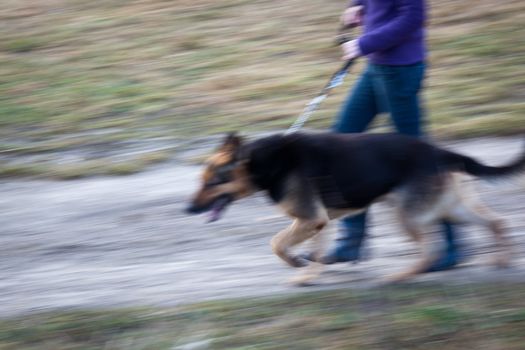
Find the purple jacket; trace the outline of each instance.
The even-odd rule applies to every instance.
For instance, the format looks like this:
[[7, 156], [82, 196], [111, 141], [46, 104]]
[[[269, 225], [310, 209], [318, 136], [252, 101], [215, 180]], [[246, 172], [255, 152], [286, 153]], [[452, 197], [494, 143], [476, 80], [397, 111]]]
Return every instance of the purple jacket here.
[[367, 56], [372, 63], [387, 65], [407, 65], [423, 61], [426, 55], [425, 38], [425, 29], [426, 9], [425, 0], [353, 0], [350, 5], [363, 5], [365, 9], [363, 34], [359, 39], [359, 46], [363, 54]]

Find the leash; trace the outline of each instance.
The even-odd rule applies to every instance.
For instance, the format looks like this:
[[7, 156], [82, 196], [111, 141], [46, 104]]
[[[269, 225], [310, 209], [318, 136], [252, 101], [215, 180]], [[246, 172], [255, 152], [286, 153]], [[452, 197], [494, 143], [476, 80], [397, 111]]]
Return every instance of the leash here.
[[342, 84], [346, 75], [348, 74], [348, 70], [352, 65], [354, 60], [348, 60], [343, 66], [342, 68], [335, 72], [329, 81], [322, 90], [320, 94], [308, 103], [301, 114], [291, 126], [286, 130], [285, 135], [297, 132], [306, 122], [323, 101], [326, 99], [330, 91], [334, 88]]
[[[286, 131], [284, 134], [286, 135], [294, 133], [301, 129], [306, 122], [323, 101], [327, 98], [330, 91], [334, 88], [342, 84], [347, 74], [355, 59], [352, 59], [345, 62], [343, 66], [339, 70], [334, 73], [328, 82], [324, 87], [318, 96], [317, 96], [307, 104], [300, 116], [295, 121]], [[346, 27], [340, 27], [339, 34], [336, 38], [336, 44], [341, 45], [350, 40], [351, 40], [350, 36], [341, 33]]]

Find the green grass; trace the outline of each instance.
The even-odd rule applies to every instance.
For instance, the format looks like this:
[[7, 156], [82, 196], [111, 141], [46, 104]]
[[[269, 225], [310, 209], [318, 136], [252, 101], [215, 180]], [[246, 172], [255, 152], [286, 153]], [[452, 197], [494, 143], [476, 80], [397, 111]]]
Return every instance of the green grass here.
[[0, 321], [0, 349], [182, 349], [190, 343], [196, 348], [225, 349], [444, 349], [521, 349], [525, 338], [525, 305], [522, 296], [525, 291], [524, 285], [502, 284], [498, 285], [441, 286], [437, 285], [409, 285], [364, 291], [348, 290], [308, 293], [259, 299], [240, 299], [202, 303], [171, 309], [144, 308], [138, 309], [61, 312], [31, 315]]
[[[273, 1], [269, 0], [187, 1], [125, 1], [115, 0], [88, 2], [62, 0], [30, 3], [25, 1], [7, 0], [0, 10], [0, 35], [3, 39], [0, 45], [0, 138], [4, 144], [24, 140], [27, 149], [33, 148], [33, 143], [56, 143], [56, 138], [81, 132], [89, 134], [87, 143], [118, 137], [122, 140], [161, 137], [187, 138], [233, 130], [252, 132], [282, 129], [290, 125], [310, 99], [315, 96], [333, 71], [339, 67], [340, 51], [332, 44], [339, 16], [345, 4], [339, 0], [308, 2], [293, 0]], [[474, 6], [467, 0], [450, 1], [432, 0], [429, 27], [430, 67], [425, 98], [431, 128], [440, 136], [472, 136], [522, 133], [525, 129], [525, 77], [520, 73], [525, 62], [525, 28], [522, 24], [523, 2], [514, 0], [497, 3], [481, 0]], [[355, 76], [351, 76], [344, 87], [339, 88], [314, 116], [307, 126], [317, 128], [328, 128]], [[115, 130], [112, 134], [88, 133], [107, 129]], [[362, 68], [362, 64], [352, 70], [357, 74]]]

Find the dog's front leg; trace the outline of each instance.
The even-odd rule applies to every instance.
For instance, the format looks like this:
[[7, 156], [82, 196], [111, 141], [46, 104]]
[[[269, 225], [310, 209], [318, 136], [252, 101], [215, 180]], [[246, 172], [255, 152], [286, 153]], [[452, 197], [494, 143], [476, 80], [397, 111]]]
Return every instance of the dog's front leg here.
[[305, 268], [300, 270], [298, 274], [290, 279], [291, 283], [298, 286], [306, 286], [311, 285], [314, 280], [318, 278], [325, 268], [325, 265], [318, 262], [316, 262], [320, 260], [321, 255], [324, 251], [326, 236], [325, 232], [322, 230], [312, 237], [311, 242], [312, 242], [311, 249], [311, 255], [313, 259]]
[[273, 252], [292, 267], [303, 267], [307, 265], [306, 261], [298, 256], [292, 255], [290, 253], [290, 248], [318, 234], [327, 224], [327, 220], [321, 219], [295, 219], [295, 221], [287, 228], [283, 230], [273, 237], [271, 241], [271, 244]]

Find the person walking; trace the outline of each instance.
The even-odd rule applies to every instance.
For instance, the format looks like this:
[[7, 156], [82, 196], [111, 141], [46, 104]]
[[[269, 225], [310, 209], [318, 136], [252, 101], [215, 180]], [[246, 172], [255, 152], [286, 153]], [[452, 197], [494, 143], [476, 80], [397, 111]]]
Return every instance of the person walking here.
[[[332, 131], [339, 133], [357, 133], [364, 132], [376, 116], [381, 113], [389, 113], [393, 126], [399, 133], [423, 138], [423, 110], [421, 106], [420, 95], [426, 67], [425, 24], [427, 8], [424, 0], [353, 0], [340, 18], [344, 26], [355, 26], [364, 25], [363, 33], [359, 38], [346, 42], [342, 46], [344, 60], [354, 59], [363, 56], [367, 56], [368, 62], [365, 70], [345, 101]], [[340, 229], [333, 248], [321, 258], [321, 263], [328, 264], [343, 262], [356, 262], [362, 258], [361, 250], [366, 234], [367, 212], [360, 215], [346, 218], [340, 221]], [[441, 223], [445, 238], [446, 246], [439, 258], [426, 272], [446, 270], [452, 268], [459, 262], [461, 257], [455, 237], [454, 229], [450, 222]]]

